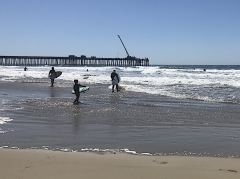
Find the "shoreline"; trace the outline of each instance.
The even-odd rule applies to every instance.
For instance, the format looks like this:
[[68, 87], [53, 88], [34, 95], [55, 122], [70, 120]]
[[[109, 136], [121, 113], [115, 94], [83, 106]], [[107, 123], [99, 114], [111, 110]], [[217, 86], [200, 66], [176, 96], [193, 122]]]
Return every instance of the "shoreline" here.
[[192, 178], [201, 179], [212, 179], [214, 178], [223, 179], [227, 178], [232, 179], [236, 179], [240, 177], [240, 159], [230, 158], [201, 157], [177, 156], [143, 156], [117, 153], [113, 154], [105, 153], [79, 152], [64, 152], [40, 150], [32, 150], [0, 149], [0, 177], [4, 179], [7, 178], [16, 179], [20, 178], [29, 179], [55, 178], [59, 179], [72, 178], [86, 178], [93, 179], [97, 178], [101, 179], [110, 178], [123, 178], [127, 179], [148, 178], [148, 179], [155, 178], [175, 179], [173, 178], [184, 179]]
[[60, 149], [66, 149], [79, 151], [82, 149], [90, 148], [119, 150], [126, 149], [140, 153], [175, 155], [213, 156], [222, 157], [232, 156], [239, 157], [240, 137], [240, 123], [237, 119], [240, 114], [239, 106], [235, 105], [215, 104], [189, 100], [180, 100], [160, 96], [137, 93], [126, 91], [113, 94], [107, 85], [91, 85], [89, 91], [80, 97], [80, 105], [73, 105], [74, 95], [71, 94], [72, 83], [68, 83], [59, 80], [54, 88], [50, 88], [48, 83], [43, 83], [1, 82], [0, 96], [5, 102], [1, 104], [3, 109], [0, 112], [0, 117], [7, 117], [13, 120], [0, 126], [1, 131], [7, 131], [0, 134], [0, 146], [16, 147], [25, 149], [34, 147], [40, 149], [47, 145], [51, 150]]

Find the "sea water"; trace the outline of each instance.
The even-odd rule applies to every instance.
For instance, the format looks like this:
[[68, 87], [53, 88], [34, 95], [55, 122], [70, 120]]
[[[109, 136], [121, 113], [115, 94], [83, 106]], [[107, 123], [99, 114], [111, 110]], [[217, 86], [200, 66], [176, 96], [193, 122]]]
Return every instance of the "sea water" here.
[[[80, 67], [55, 67], [56, 70], [63, 72], [59, 79], [71, 82], [75, 79], [77, 79], [84, 84], [111, 84], [110, 74], [114, 68], [121, 77], [121, 85], [125, 90], [153, 94], [157, 94], [174, 98], [200, 100], [209, 102], [226, 103], [231, 103], [240, 104], [240, 66], [193, 66], [187, 65], [183, 66], [177, 65], [166, 65], [160, 66], [150, 66], [146, 67], [142, 66], [132, 67], [86, 67], [88, 66]], [[15, 66], [8, 67], [6, 66], [0, 66], [0, 80], [14, 81], [28, 78], [34, 80], [47, 78], [50, 67], [28, 67], [28, 71], [24, 71], [23, 67]]]
[[[56, 88], [49, 88], [48, 72], [52, 67], [28, 67], [28, 71], [24, 71], [22, 67], [13, 67], [0, 66], [0, 80], [11, 82], [0, 84], [5, 86], [0, 86], [0, 147], [39, 148], [68, 151], [74, 150], [83, 151], [106, 151], [113, 149], [133, 153], [138, 152], [176, 154], [194, 153], [206, 155], [227, 156], [240, 156], [239, 150], [240, 144], [239, 120], [240, 86], [240, 66], [165, 66], [129, 67], [55, 67], [55, 71], [63, 71], [62, 75], [56, 80]], [[85, 95], [81, 96], [84, 103], [78, 106], [72, 105], [73, 96], [69, 90], [72, 86], [74, 79], [78, 79], [81, 84], [97, 84]], [[110, 73], [115, 69], [121, 78], [120, 85], [128, 92], [116, 93], [112, 94], [106, 90], [106, 84], [111, 87]], [[10, 83], [16, 81], [25, 83]], [[33, 82], [38, 84], [29, 84]]]

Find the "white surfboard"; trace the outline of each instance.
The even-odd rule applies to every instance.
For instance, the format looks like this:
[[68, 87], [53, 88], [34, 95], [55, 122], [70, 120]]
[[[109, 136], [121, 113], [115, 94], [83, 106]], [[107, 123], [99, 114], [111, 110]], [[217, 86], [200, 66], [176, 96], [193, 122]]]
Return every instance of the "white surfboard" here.
[[[80, 94], [81, 93], [83, 93], [89, 90], [91, 88], [87, 86], [85, 87], [79, 87]], [[74, 90], [72, 90], [72, 94], [75, 94]]]

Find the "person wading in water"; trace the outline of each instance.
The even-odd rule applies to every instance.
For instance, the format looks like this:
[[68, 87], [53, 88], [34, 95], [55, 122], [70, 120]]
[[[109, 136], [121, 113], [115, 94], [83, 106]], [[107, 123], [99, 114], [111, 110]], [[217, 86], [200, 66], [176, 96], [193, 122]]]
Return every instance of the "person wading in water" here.
[[53, 87], [54, 83], [55, 75], [56, 77], [56, 72], [53, 66], [52, 68], [49, 72], [49, 77], [51, 80], [51, 87]]
[[116, 73], [116, 70], [113, 70], [112, 74], [111, 72], [112, 87], [112, 92], [114, 92], [114, 88], [116, 85], [116, 89], [118, 93], [119, 91], [119, 85], [118, 84], [120, 81], [119, 75]]

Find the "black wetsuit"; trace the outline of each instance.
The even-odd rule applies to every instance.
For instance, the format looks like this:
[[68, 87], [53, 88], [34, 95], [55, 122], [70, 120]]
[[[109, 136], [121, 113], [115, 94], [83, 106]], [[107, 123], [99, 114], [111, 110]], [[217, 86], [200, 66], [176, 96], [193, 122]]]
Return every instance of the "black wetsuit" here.
[[86, 87], [83, 85], [81, 85], [77, 83], [78, 84], [74, 84], [73, 89], [76, 96], [76, 97], [74, 101], [75, 105], [77, 103], [79, 103], [80, 92], [79, 89], [81, 87]]
[[[49, 71], [49, 76], [53, 76], [56, 72], [56, 71], [52, 69], [52, 70]], [[52, 77], [50, 77], [51, 81], [51, 87], [53, 87], [54, 82], [54, 78]]]

